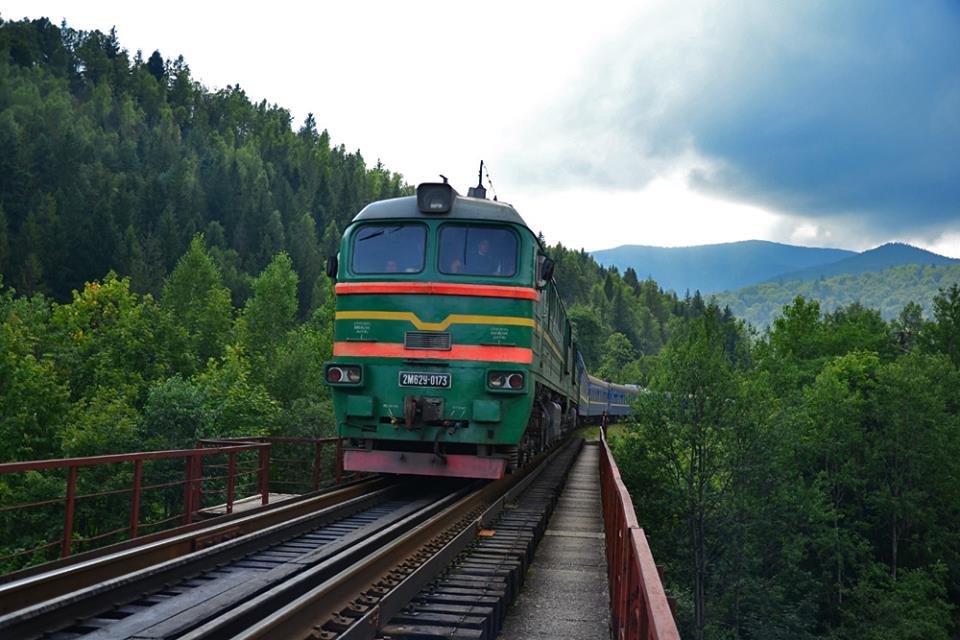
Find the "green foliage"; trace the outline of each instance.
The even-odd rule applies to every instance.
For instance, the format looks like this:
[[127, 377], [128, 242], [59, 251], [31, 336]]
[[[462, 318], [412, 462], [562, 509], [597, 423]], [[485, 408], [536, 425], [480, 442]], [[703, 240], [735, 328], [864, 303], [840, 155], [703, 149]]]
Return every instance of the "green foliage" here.
[[185, 254], [180, 259], [163, 287], [162, 307], [170, 313], [175, 324], [186, 332], [190, 353], [199, 360], [198, 368], [210, 359], [221, 356], [228, 341], [232, 323], [232, 309], [229, 290], [223, 285], [218, 268], [204, 247], [202, 236], [195, 236]]
[[253, 282], [253, 296], [248, 300], [243, 312], [240, 327], [241, 340], [248, 352], [261, 357], [271, 355], [289, 331], [293, 329], [296, 322], [298, 277], [292, 267], [292, 261], [286, 253], [279, 253]]
[[674, 293], [666, 293], [652, 280], [639, 280], [635, 271], [629, 268], [622, 278], [615, 268], [604, 269], [585, 251], [572, 251], [558, 244], [548, 250], [556, 262], [555, 279], [562, 298], [569, 309], [568, 316], [574, 329], [574, 337], [588, 370], [595, 372], [602, 371], [603, 376], [625, 383], [646, 384], [656, 355], [664, 345], [678, 321], [701, 316], [709, 310], [712, 318], [724, 335], [724, 349], [732, 359], [743, 356], [744, 329], [732, 314], [713, 305], [706, 305], [699, 293], [681, 300]]
[[140, 414], [128, 399], [116, 390], [100, 386], [92, 396], [83, 398], [72, 406], [61, 434], [62, 450], [65, 457], [77, 457], [129, 452], [139, 449], [141, 442], [138, 437], [139, 432]]
[[954, 535], [960, 516], [960, 373], [950, 355], [958, 329], [952, 313], [957, 292], [947, 289], [937, 296], [935, 320], [922, 320], [918, 305], [908, 305], [894, 322], [887, 324], [878, 312], [853, 303], [822, 316], [819, 303], [798, 297], [744, 355], [743, 342], [732, 352], [724, 347], [723, 326], [711, 321], [712, 311], [673, 324], [669, 343], [651, 368], [649, 392], [640, 396], [635, 423], [612, 443], [644, 528], [648, 530], [656, 559], [666, 567], [666, 587], [676, 598], [682, 635], [697, 638], [949, 638], [960, 628], [954, 603], [960, 595], [960, 543]]
[[66, 305], [54, 305], [50, 324], [53, 346], [58, 368], [62, 371], [74, 399], [92, 395], [100, 386], [111, 388], [128, 397], [140, 397], [150, 381], [165, 376], [181, 353], [175, 331], [150, 295], [142, 299], [130, 290], [130, 282], [111, 273], [101, 282], [87, 283], [82, 292], [75, 292], [73, 302]]
[[[279, 250], [289, 251], [303, 281], [298, 302], [302, 318], [316, 305], [310, 296], [319, 273], [320, 241], [317, 230], [342, 229], [359, 208], [371, 201], [410, 193], [401, 176], [378, 164], [368, 168], [361, 155], [331, 144], [327, 131], [318, 132], [312, 114], [299, 131], [292, 130], [290, 112], [278, 106], [251, 102], [239, 85], [211, 92], [195, 81], [184, 59], [165, 60], [159, 51], [131, 59], [113, 34], [79, 31], [41, 19], [0, 22], [0, 198], [0, 274], [24, 293], [44, 292], [60, 302], [68, 302], [72, 291], [112, 270], [131, 279], [131, 290], [159, 294], [163, 280], [197, 234], [216, 224], [223, 233], [210, 250], [237, 307], [246, 299], [250, 277], [263, 269]], [[209, 355], [211, 345], [204, 345], [201, 361]]]
[[278, 404], [269, 394], [264, 386], [252, 380], [250, 363], [238, 349], [229, 349], [221, 364], [211, 361], [209, 368], [197, 376], [197, 382], [204, 391], [204, 408], [210, 419], [204, 424], [199, 436], [204, 438], [265, 435], [273, 432], [279, 408]]
[[735, 315], [760, 328], [772, 325], [784, 306], [799, 296], [820, 301], [821, 309], [826, 312], [858, 302], [866, 308], [877, 310], [884, 320], [895, 319], [902, 308], [911, 301], [918, 302], [928, 315], [933, 312], [932, 302], [939, 289], [950, 286], [960, 281], [960, 264], [937, 266], [910, 264], [856, 274], [846, 274], [806, 281], [769, 282], [715, 295], [713, 299], [719, 306], [729, 306]]
[[55, 434], [68, 407], [68, 390], [58, 375], [54, 362], [45, 354], [40, 346], [45, 337], [50, 311], [49, 305], [40, 298], [14, 298], [12, 291], [0, 289], [0, 461], [12, 461], [55, 456], [58, 451]]
[[895, 581], [882, 565], [874, 564], [869, 568], [851, 591], [849, 603], [844, 611], [842, 622], [834, 636], [839, 640], [947, 640], [951, 637], [949, 633], [951, 605], [946, 601], [946, 591], [944, 583], [945, 571], [942, 565], [905, 572]]
[[598, 376], [603, 379], [620, 383], [631, 382], [626, 367], [634, 361], [636, 357], [632, 344], [622, 333], [616, 332], [609, 336], [604, 344], [603, 351], [604, 355], [601, 365], [597, 371]]
[[926, 340], [932, 350], [946, 354], [953, 361], [954, 365], [960, 367], [960, 284], [955, 282], [948, 287], [939, 291], [933, 302], [933, 314], [936, 322], [929, 325]]
[[151, 449], [171, 449], [192, 448], [201, 435], [212, 430], [210, 426], [213, 418], [209, 411], [204, 387], [195, 380], [183, 378], [178, 375], [156, 383], [149, 391], [148, 397], [143, 409], [142, 435], [144, 443]]

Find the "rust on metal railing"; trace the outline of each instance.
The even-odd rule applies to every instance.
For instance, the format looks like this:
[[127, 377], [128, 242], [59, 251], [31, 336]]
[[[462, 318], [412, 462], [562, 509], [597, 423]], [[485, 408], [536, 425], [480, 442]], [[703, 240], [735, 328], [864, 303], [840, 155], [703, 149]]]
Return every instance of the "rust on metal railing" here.
[[[86, 545], [113, 536], [139, 537], [144, 530], [166, 525], [178, 520], [186, 526], [193, 522], [200, 510], [215, 497], [226, 502], [226, 513], [232, 513], [239, 491], [253, 488], [264, 505], [268, 504], [271, 484], [271, 462], [296, 463], [301, 461], [270, 456], [272, 447], [279, 444], [309, 448], [309, 457], [302, 460], [314, 466], [305, 482], [278, 481], [279, 484], [297, 484], [306, 491], [316, 490], [331, 479], [320, 470], [325, 445], [333, 449], [332, 455], [339, 457], [341, 446], [338, 438], [280, 438], [256, 437], [200, 440], [195, 449], [186, 449], [6, 463], [0, 463], [0, 475], [58, 470], [65, 471], [65, 487], [59, 497], [16, 504], [0, 505], [0, 513], [14, 512], [41, 507], [62, 507], [62, 528], [57, 541], [51, 541], [52, 533], [40, 544], [27, 549], [19, 548], [6, 555], [0, 554], [0, 564], [58, 547], [60, 557], [70, 556], [78, 544]], [[76, 524], [85, 521], [78, 509], [80, 501], [129, 493], [129, 516], [120, 528], [105, 532], [93, 530], [80, 535], [86, 528]], [[144, 501], [144, 492], [182, 486], [182, 512], [167, 510], [143, 521], [150, 503]], [[125, 478], [123, 488], [105, 487], [90, 491], [91, 478], [84, 471], [107, 465], [120, 465], [114, 479]], [[165, 477], [147, 481], [144, 462], [169, 459], [181, 467], [164, 472]], [[337, 458], [329, 472], [338, 485], [342, 480], [342, 463]], [[170, 471], [181, 475], [179, 480], [168, 481]], [[86, 477], [88, 488], [82, 490], [79, 480]], [[305, 468], [296, 464], [282, 464], [289, 468]], [[44, 557], [36, 554], [35, 561]], [[169, 504], [175, 507], [178, 499]]]
[[[305, 490], [318, 490], [324, 485], [323, 456], [325, 450], [329, 451], [329, 447], [333, 447], [333, 484], [340, 484], [345, 479], [342, 464], [342, 440], [338, 437], [309, 438], [305, 437], [257, 436], [253, 437], [230, 437], [198, 440], [197, 447], [212, 446], [242, 442], [268, 443], [272, 445], [267, 464], [273, 464], [275, 469], [278, 463], [287, 468], [301, 468], [309, 466], [312, 470], [309, 486], [305, 486], [299, 481], [289, 481], [271, 477], [271, 486], [300, 486]], [[282, 446], [290, 445], [312, 447], [312, 455], [298, 458], [282, 457], [277, 455], [277, 445]]]
[[622, 640], [638, 638], [648, 640], [679, 640], [679, 634], [643, 529], [639, 527], [631, 498], [622, 480], [617, 466], [601, 429], [600, 475], [611, 608], [611, 624], [613, 639]]

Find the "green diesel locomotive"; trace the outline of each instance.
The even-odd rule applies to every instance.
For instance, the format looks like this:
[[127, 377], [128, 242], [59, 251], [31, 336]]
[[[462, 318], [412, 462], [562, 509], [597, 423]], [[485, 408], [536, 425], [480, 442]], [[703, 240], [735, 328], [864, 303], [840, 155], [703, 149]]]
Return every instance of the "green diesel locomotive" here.
[[543, 245], [511, 205], [485, 199], [482, 187], [474, 188], [463, 198], [447, 182], [420, 184], [414, 196], [375, 202], [364, 208], [344, 231], [338, 258], [328, 261], [328, 274], [337, 279], [333, 360], [325, 364], [326, 382], [332, 387], [338, 434], [349, 441], [343, 455], [347, 470], [496, 479], [549, 445], [575, 424], [583, 373], [563, 306], [552, 279], [553, 263], [545, 254]]

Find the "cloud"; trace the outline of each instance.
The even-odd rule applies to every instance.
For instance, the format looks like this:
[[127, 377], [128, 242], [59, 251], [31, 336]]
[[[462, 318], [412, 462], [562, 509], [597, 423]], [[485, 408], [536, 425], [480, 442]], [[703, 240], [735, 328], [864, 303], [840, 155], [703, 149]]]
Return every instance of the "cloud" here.
[[658, 176], [684, 169], [693, 188], [716, 197], [745, 202], [803, 219], [822, 239], [830, 226], [869, 229], [875, 237], [903, 233], [932, 238], [950, 228], [960, 231], [960, 5], [950, 2], [876, 3], [854, 2], [767, 3], [665, 4], [633, 23], [596, 52], [589, 69], [565, 99], [529, 127], [522, 152], [511, 167], [529, 181], [544, 184], [582, 184], [601, 188], [642, 189]]

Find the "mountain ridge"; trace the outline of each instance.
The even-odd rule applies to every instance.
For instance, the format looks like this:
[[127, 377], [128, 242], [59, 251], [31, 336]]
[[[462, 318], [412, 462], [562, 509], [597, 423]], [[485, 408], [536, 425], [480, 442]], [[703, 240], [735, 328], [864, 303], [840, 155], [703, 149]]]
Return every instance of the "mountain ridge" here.
[[803, 281], [848, 274], [858, 274], [908, 264], [943, 266], [960, 263], [960, 259], [950, 258], [901, 242], [886, 243], [862, 252], [831, 248], [808, 247], [760, 240], [749, 240], [736, 242], [684, 247], [658, 247], [647, 245], [627, 245], [590, 252], [600, 264], [617, 267], [621, 272], [632, 267], [639, 277], [652, 277], [664, 289], [682, 293], [698, 290], [703, 294], [731, 292], [750, 286], [771, 282]]
[[937, 266], [960, 263], [960, 259], [950, 258], [903, 242], [889, 242], [836, 262], [783, 274], [775, 279], [779, 282], [804, 281], [821, 278], [827, 278], [844, 274], [857, 274], [866, 272], [883, 270], [890, 267], [909, 264]]
[[858, 254], [842, 249], [803, 247], [761, 240], [748, 240], [735, 242], [683, 247], [658, 247], [646, 245], [623, 245], [614, 248], [590, 252], [597, 261], [607, 266], [615, 266], [622, 272], [631, 266], [639, 277], [651, 276], [665, 289], [680, 292], [699, 290], [703, 293], [711, 293], [740, 288], [765, 281], [784, 273], [835, 262]]

